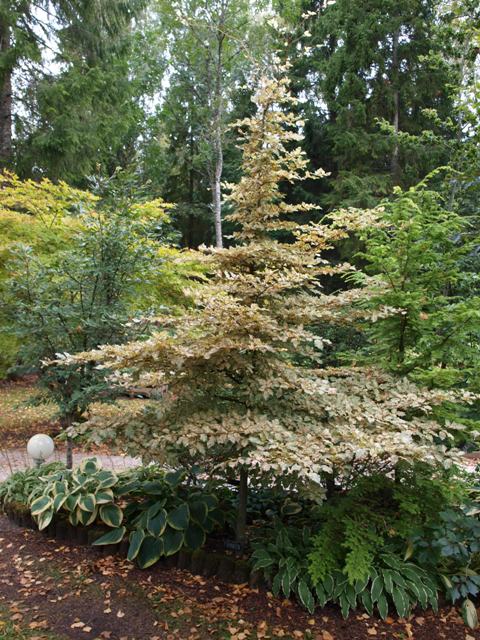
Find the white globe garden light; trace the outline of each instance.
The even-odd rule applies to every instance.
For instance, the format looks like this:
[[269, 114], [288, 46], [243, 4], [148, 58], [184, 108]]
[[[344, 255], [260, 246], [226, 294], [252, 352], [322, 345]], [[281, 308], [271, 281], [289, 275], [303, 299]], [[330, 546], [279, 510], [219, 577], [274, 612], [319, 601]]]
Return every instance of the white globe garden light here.
[[36, 434], [29, 439], [27, 446], [27, 453], [34, 461], [37, 467], [44, 463], [54, 452], [55, 446], [51, 437], [45, 434]]

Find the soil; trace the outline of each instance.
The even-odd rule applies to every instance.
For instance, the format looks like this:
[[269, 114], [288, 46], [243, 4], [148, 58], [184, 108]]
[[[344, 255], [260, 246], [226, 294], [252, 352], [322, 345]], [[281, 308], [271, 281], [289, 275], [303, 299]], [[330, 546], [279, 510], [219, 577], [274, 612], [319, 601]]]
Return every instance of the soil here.
[[320, 640], [362, 640], [372, 638], [387, 640], [413, 638], [417, 640], [480, 640], [480, 630], [473, 631], [466, 628], [454, 608], [443, 609], [436, 615], [431, 612], [417, 612], [407, 620], [391, 617], [385, 622], [358, 612], [344, 621], [336, 607], [328, 607], [310, 615], [293, 602], [274, 598], [270, 593], [243, 585], [233, 585], [159, 565], [144, 572], [117, 556], [103, 556], [101, 551], [88, 547], [73, 546], [46, 538], [42, 533], [19, 528], [4, 517], [0, 517], [0, 606], [9, 623], [17, 626], [19, 638], [27, 629], [31, 640], [53, 637], [62, 639], [129, 640], [202, 640], [210, 639], [251, 640], [257, 638], [312, 638]]

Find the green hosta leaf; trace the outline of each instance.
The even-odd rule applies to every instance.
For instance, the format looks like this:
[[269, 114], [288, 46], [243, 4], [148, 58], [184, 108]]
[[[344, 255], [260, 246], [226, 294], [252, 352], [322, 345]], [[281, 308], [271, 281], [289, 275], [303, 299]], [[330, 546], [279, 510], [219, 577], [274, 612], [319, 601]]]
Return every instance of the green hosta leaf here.
[[405, 553], [404, 558], [405, 561], [410, 559], [413, 556], [414, 552], [414, 545], [412, 541], [408, 541]]
[[372, 615], [373, 611], [373, 604], [370, 592], [367, 588], [360, 594], [360, 598], [364, 608], [369, 615]]
[[167, 522], [167, 513], [165, 509], [161, 509], [153, 518], [148, 518], [147, 523], [147, 528], [149, 532], [154, 536], [161, 536], [166, 528]]
[[91, 458], [83, 460], [80, 464], [79, 469], [85, 474], [93, 474], [101, 469], [101, 464], [97, 458]]
[[280, 590], [282, 580], [282, 576], [283, 576], [282, 572], [278, 572], [273, 579], [272, 584], [272, 592], [275, 597], [278, 597]]
[[200, 548], [204, 544], [206, 539], [206, 535], [202, 527], [198, 524], [194, 522], [191, 522], [185, 532], [185, 543], [191, 550], [195, 550]]
[[349, 603], [351, 608], [354, 609], [356, 606], [356, 593], [354, 588], [352, 585], [348, 584], [345, 589], [345, 596], [347, 599]]
[[78, 507], [83, 510], [89, 512], [93, 512], [96, 506], [96, 500], [94, 494], [81, 495], [78, 501]]
[[323, 587], [327, 596], [330, 598], [333, 593], [335, 585], [335, 583], [333, 578], [330, 574], [326, 576], [325, 577], [323, 581]]
[[183, 469], [179, 469], [179, 470], [172, 472], [167, 473], [165, 476], [165, 480], [172, 488], [176, 488], [184, 479], [186, 477], [186, 473]]
[[53, 508], [54, 512], [58, 512], [59, 510], [63, 505], [66, 501], [68, 496], [62, 493], [58, 493], [55, 497], [53, 503]]
[[365, 578], [360, 580], [356, 580], [354, 585], [356, 594], [359, 594], [365, 590], [367, 586], [370, 579], [369, 575]]
[[372, 601], [373, 603], [377, 602], [379, 598], [383, 591], [383, 582], [381, 577], [377, 575], [372, 582], [371, 589], [371, 593]]
[[98, 514], [98, 509], [96, 508], [91, 512], [89, 512], [82, 510], [78, 507], [76, 510], [77, 519], [78, 523], [84, 526], [88, 526], [93, 523], [96, 519]]
[[327, 596], [323, 587], [321, 584], [317, 584], [315, 588], [316, 593], [319, 604], [322, 608], [325, 606], [328, 600], [328, 596]]
[[47, 509], [42, 512], [37, 519], [38, 529], [41, 530], [45, 529], [50, 523], [52, 520], [54, 513], [53, 509]]
[[131, 533], [129, 539], [130, 543], [127, 556], [127, 560], [133, 561], [137, 556], [139, 552], [141, 545], [145, 538], [145, 532], [139, 529]]
[[147, 518], [149, 519], [153, 519], [163, 508], [165, 504], [166, 500], [164, 498], [163, 500], [159, 500], [150, 505], [147, 511]]
[[[80, 524], [79, 522], [77, 510], [75, 510], [76, 511], [71, 512], [68, 517], [69, 522], [74, 526], [78, 526]], [[79, 511], [82, 513], [80, 509]], [[83, 513], [87, 513], [85, 512], [84, 512]]]
[[96, 474], [96, 478], [99, 484], [99, 489], [107, 489], [113, 487], [118, 481], [117, 475], [110, 471], [101, 471]]
[[405, 588], [406, 586], [405, 580], [401, 574], [397, 571], [394, 570], [390, 572], [394, 583], [400, 587]]
[[297, 587], [297, 591], [300, 601], [305, 608], [311, 613], [313, 613], [314, 607], [314, 599], [312, 594], [307, 584], [304, 580], [299, 580]]
[[105, 545], [116, 544], [121, 542], [126, 532], [126, 527], [122, 526], [109, 531], [98, 539], [93, 542], [93, 545], [98, 546]]
[[110, 489], [104, 489], [104, 490], [97, 492], [95, 495], [97, 505], [105, 504], [109, 503], [113, 501], [114, 497], [113, 491]]
[[409, 608], [410, 603], [407, 595], [403, 589], [399, 587], [395, 587], [392, 593], [392, 598], [396, 608], [398, 615], [403, 618], [407, 615]]
[[253, 570], [258, 570], [266, 568], [274, 564], [274, 559], [267, 554], [258, 557], [253, 566]]
[[302, 510], [302, 506], [298, 503], [287, 499], [284, 503], [281, 508], [281, 514], [284, 516], [288, 516], [297, 514]]
[[163, 541], [165, 555], [168, 556], [173, 555], [178, 552], [183, 545], [184, 541], [184, 532], [167, 527], [162, 537]]
[[120, 507], [112, 503], [112, 504], [101, 505], [99, 514], [102, 521], [109, 526], [114, 527], [119, 527], [123, 519], [123, 513]]
[[158, 561], [164, 552], [162, 539], [151, 536], [146, 536], [141, 545], [137, 557], [138, 566], [143, 569], [150, 567]]
[[291, 590], [291, 584], [292, 582], [290, 578], [290, 574], [287, 567], [282, 576], [281, 586], [286, 598], [289, 598]]
[[48, 509], [53, 506], [53, 501], [51, 497], [47, 496], [41, 496], [32, 502], [31, 507], [31, 512], [32, 516], [38, 516], [42, 513]]
[[383, 580], [386, 592], [390, 594], [393, 592], [393, 587], [394, 589], [393, 583], [392, 572], [386, 569], [382, 572], [382, 574]]
[[61, 481], [56, 481], [53, 483], [52, 492], [54, 496], [55, 496], [61, 493], [64, 494], [66, 493], [67, 489], [66, 483]]
[[68, 511], [73, 512], [75, 511], [79, 499], [79, 495], [70, 495], [66, 498], [68, 499], [65, 501], [65, 506]]
[[215, 495], [209, 494], [202, 494], [201, 497], [201, 501], [205, 503], [210, 511], [211, 511], [215, 510], [218, 506], [218, 499]]
[[478, 618], [476, 608], [474, 604], [471, 600], [467, 598], [463, 603], [462, 608], [462, 616], [465, 623], [469, 628], [474, 629], [478, 626]]
[[347, 618], [350, 610], [350, 603], [348, 599], [345, 594], [342, 593], [339, 598], [339, 602], [341, 610], [342, 616], [345, 620]]
[[169, 513], [167, 517], [167, 521], [170, 526], [174, 529], [179, 530], [185, 530], [189, 524], [190, 514], [189, 508], [188, 504], [184, 503]]
[[384, 593], [383, 594], [382, 592], [377, 601], [377, 606], [379, 614], [384, 621], [388, 615], [388, 603]]
[[203, 501], [197, 500], [199, 501], [189, 502], [190, 515], [193, 520], [202, 525], [204, 524], [208, 515], [209, 509], [206, 503]]
[[165, 485], [163, 481], [158, 480], [156, 481], [150, 481], [142, 483], [142, 489], [144, 493], [152, 495], [167, 495], [169, 492]]

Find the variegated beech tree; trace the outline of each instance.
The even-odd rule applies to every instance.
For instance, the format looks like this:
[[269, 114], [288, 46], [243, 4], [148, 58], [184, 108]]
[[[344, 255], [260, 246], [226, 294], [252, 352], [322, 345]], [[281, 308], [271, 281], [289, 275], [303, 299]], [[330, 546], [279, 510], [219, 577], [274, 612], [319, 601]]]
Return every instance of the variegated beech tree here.
[[[400, 460], [450, 464], [457, 454], [449, 446], [449, 432], [429, 417], [432, 406], [445, 400], [446, 392], [422, 390], [406, 380], [396, 379], [384, 372], [363, 368], [323, 368], [321, 359], [325, 341], [312, 330], [316, 322], [339, 323], [351, 321], [360, 313], [358, 304], [369, 295], [368, 287], [326, 295], [319, 284], [322, 278], [352, 269], [348, 264], [333, 266], [323, 257], [334, 242], [347, 236], [349, 218], [359, 224], [359, 215], [337, 215], [335, 224], [301, 224], [295, 219], [312, 208], [311, 204], [287, 205], [279, 185], [322, 176], [322, 171], [310, 174], [304, 154], [294, 143], [300, 141], [303, 123], [288, 109], [296, 103], [289, 91], [288, 80], [262, 79], [254, 96], [256, 114], [237, 123], [243, 150], [243, 176], [238, 184], [229, 185], [230, 220], [236, 223], [235, 246], [223, 250], [203, 249], [211, 269], [209, 284], [195, 293], [196, 305], [180, 318], [158, 318], [158, 331], [148, 340], [120, 346], [107, 346], [86, 356], [113, 370], [117, 381], [142, 378], [143, 384], [168, 386], [168, 394], [134, 414], [113, 410], [109, 417], [88, 425], [94, 438], [120, 442], [129, 453], [176, 465], [199, 464], [211, 473], [240, 474], [240, 514], [236, 532], [239, 539], [244, 536], [247, 477], [297, 486], [321, 496], [332, 473], [342, 476], [367, 467], [391, 471]], [[370, 224], [367, 212], [360, 223]]]

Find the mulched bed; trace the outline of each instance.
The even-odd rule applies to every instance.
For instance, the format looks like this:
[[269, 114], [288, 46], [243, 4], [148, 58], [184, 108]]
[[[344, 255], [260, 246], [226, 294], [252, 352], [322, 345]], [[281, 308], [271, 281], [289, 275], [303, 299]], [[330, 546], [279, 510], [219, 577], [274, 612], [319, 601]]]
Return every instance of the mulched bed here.
[[246, 585], [230, 585], [213, 578], [208, 579], [179, 570], [157, 566], [147, 571], [141, 571], [125, 560], [112, 556], [103, 557], [100, 551], [86, 547], [76, 547], [48, 539], [38, 532], [21, 529], [4, 517], [0, 517], [0, 605], [8, 608], [10, 620], [21, 629], [30, 629], [34, 640], [41, 640], [48, 631], [62, 638], [110, 640], [190, 640], [217, 639], [246, 640], [258, 638], [313, 638], [321, 640], [362, 640], [375, 637], [387, 640], [413, 638], [417, 640], [465, 640], [480, 639], [480, 630], [472, 631], [465, 628], [457, 612], [451, 608], [441, 610], [438, 614], [419, 612], [406, 621], [391, 617], [385, 622], [362, 613], [351, 615], [345, 622], [336, 608], [328, 607], [311, 616], [293, 602], [277, 599], [264, 590], [250, 588]]

